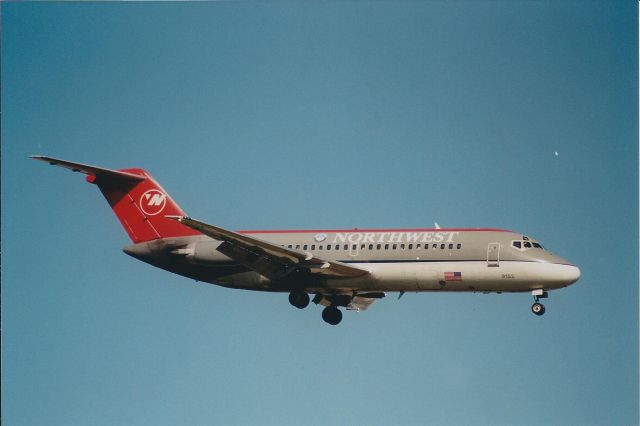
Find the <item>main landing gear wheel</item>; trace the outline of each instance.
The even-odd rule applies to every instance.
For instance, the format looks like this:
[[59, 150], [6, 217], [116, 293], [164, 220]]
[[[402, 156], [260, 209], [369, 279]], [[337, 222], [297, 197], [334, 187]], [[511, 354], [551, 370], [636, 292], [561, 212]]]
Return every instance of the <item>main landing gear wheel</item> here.
[[538, 302], [536, 302], [532, 305], [531, 309], [534, 314], [540, 316], [544, 314], [545, 313], [545, 309], [544, 305]]
[[289, 296], [289, 300], [290, 304], [298, 308], [299, 309], [303, 309], [308, 306], [310, 300], [309, 296], [306, 292], [302, 291], [292, 291]]
[[336, 325], [340, 323], [342, 318], [342, 312], [338, 308], [333, 306], [330, 306], [325, 308], [322, 312], [322, 317], [324, 321], [332, 325]]

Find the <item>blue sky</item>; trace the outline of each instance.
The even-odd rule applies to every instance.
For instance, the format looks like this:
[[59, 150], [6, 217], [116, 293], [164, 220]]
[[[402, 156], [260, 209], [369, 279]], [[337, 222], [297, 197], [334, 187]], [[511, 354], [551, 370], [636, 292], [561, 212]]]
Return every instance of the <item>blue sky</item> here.
[[[300, 3], [283, 1], [258, 3], [2, 3], [2, 412], [6, 425], [132, 424], [632, 424], [638, 421], [638, 218], [637, 2], [340, 2]], [[237, 291], [194, 282], [136, 261], [119, 250], [130, 242], [100, 194], [77, 175], [27, 159], [30, 154], [44, 154], [112, 168], [143, 167], [152, 173], [191, 216], [232, 229], [257, 229], [432, 226], [499, 227], [531, 234], [553, 251], [581, 266], [582, 278], [576, 285], [551, 293], [544, 318], [530, 314], [531, 295], [413, 294], [381, 300], [365, 313], [348, 313], [338, 328], [323, 323], [317, 306], [299, 312], [288, 304], [286, 295]]]

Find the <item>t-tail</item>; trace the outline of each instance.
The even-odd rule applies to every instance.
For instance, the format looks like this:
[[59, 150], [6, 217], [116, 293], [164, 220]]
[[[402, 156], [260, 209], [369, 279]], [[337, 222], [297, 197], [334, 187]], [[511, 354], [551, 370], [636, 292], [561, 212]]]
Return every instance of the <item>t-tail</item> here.
[[132, 241], [138, 243], [154, 240], [160, 238], [199, 235], [198, 231], [185, 226], [166, 216], [186, 216], [185, 212], [180, 208], [160, 185], [145, 170], [137, 168], [117, 170], [108, 169], [42, 156], [32, 156], [31, 158], [86, 174], [87, 182], [97, 185]]

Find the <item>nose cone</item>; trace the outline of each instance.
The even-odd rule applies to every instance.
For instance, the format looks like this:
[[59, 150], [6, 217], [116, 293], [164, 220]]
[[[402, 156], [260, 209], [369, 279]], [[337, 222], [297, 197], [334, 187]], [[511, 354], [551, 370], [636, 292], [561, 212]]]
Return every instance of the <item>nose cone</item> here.
[[580, 269], [576, 266], [572, 265], [562, 265], [563, 267], [561, 273], [560, 272], [561, 278], [561, 282], [566, 285], [570, 285], [578, 281], [581, 275]]

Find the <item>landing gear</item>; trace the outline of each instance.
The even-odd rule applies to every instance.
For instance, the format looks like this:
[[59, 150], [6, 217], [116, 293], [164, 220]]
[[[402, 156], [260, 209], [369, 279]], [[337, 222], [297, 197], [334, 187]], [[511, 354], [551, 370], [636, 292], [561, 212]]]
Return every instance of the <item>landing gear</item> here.
[[543, 304], [539, 302], [539, 299], [544, 298], [548, 298], [548, 293], [542, 289], [531, 291], [535, 301], [531, 307], [532, 313], [538, 316], [542, 316], [545, 312], [545, 308]]
[[342, 318], [342, 313], [336, 306], [330, 306], [325, 308], [322, 312], [322, 317], [324, 321], [332, 325], [336, 325], [340, 323]]
[[540, 316], [544, 314], [545, 310], [545, 309], [544, 305], [538, 302], [536, 302], [532, 305], [531, 309], [534, 314]]
[[309, 296], [306, 292], [302, 291], [292, 291], [289, 296], [289, 303], [299, 309], [303, 309], [308, 306], [310, 300]]

